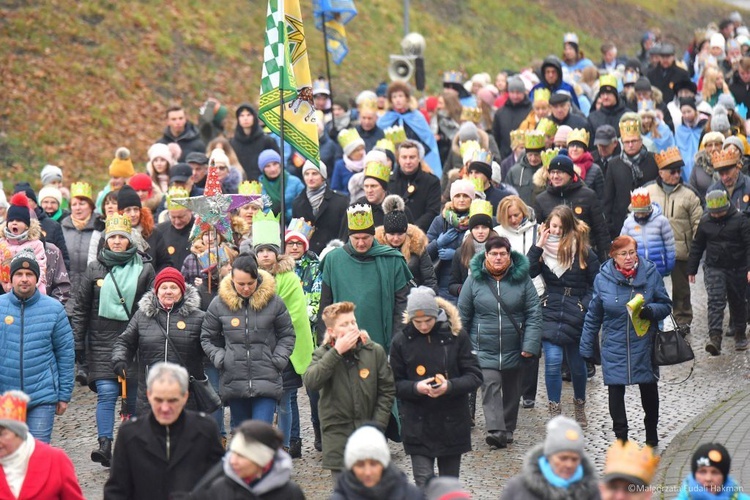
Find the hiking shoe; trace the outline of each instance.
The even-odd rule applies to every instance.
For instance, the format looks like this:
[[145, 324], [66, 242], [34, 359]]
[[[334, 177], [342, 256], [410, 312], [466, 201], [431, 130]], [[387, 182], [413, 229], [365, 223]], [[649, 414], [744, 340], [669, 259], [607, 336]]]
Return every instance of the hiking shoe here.
[[720, 354], [721, 350], [720, 344], [717, 345], [717, 344], [713, 339], [708, 341], [705, 346], [705, 349], [709, 354], [713, 356], [717, 356]]
[[588, 423], [585, 410], [585, 400], [574, 399], [574, 409], [575, 419], [582, 429], [586, 429], [588, 427]]
[[549, 417], [552, 418], [556, 416], [561, 415], [562, 411], [562, 410], [561, 406], [559, 402], [554, 402], [550, 401], [548, 404], [548, 409]]

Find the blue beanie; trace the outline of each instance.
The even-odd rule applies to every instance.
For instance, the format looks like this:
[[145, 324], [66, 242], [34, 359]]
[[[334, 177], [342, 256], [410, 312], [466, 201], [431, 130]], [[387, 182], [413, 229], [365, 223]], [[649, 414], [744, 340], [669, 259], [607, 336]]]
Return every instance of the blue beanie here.
[[272, 162], [276, 162], [281, 163], [281, 159], [279, 153], [271, 149], [266, 149], [259, 154], [258, 161], [258, 166], [262, 174], [265, 168], [268, 163]]

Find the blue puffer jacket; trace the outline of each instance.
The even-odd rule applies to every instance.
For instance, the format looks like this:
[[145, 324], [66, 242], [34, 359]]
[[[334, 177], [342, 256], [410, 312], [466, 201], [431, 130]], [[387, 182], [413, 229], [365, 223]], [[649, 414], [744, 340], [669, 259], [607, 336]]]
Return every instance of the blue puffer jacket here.
[[36, 291], [34, 295], [23, 302], [12, 292], [0, 296], [0, 315], [3, 319], [0, 329], [0, 393], [10, 390], [22, 390], [30, 396], [29, 408], [44, 404], [54, 404], [71, 401], [74, 378], [74, 344], [72, 330], [63, 306], [56, 300]]
[[[461, 290], [458, 303], [461, 320], [469, 334], [481, 368], [499, 370], [520, 368], [521, 350], [538, 356], [540, 352], [542, 329], [542, 314], [538, 295], [536, 289], [529, 276], [529, 261], [523, 254], [511, 251], [512, 263], [505, 276], [498, 282], [493, 279], [485, 269], [485, 253], [476, 254], [470, 264], [471, 273]], [[512, 322], [502, 310], [490, 286], [499, 288], [499, 295], [524, 334], [523, 345]]]
[[[659, 321], [669, 315], [671, 308], [671, 300], [667, 293], [662, 279], [653, 263], [647, 260], [640, 259], [637, 272], [631, 283], [615, 268], [614, 261], [611, 259], [604, 263], [594, 283], [594, 293], [585, 320], [580, 345], [580, 355], [585, 358], [594, 358], [594, 343], [599, 341], [599, 329], [602, 328], [601, 347], [602, 373], [605, 385], [627, 385], [657, 382], [658, 370], [652, 364], [652, 350], [653, 336], [657, 330]], [[653, 306], [656, 321], [652, 321], [649, 331], [641, 338], [636, 334], [625, 305], [637, 294], [641, 294], [645, 300], [645, 304]]]
[[630, 236], [636, 240], [639, 258], [651, 260], [656, 266], [659, 273], [662, 277], [669, 275], [674, 266], [675, 260], [675, 243], [674, 234], [669, 221], [663, 214], [662, 209], [657, 203], [652, 203], [653, 210], [646, 223], [642, 224], [635, 219], [633, 213], [629, 214], [622, 227], [621, 234]]

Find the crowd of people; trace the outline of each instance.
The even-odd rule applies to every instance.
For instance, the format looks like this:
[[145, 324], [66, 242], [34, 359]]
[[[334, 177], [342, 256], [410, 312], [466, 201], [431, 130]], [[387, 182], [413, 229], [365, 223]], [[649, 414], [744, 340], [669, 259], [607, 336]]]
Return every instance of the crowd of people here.
[[[549, 417], [545, 441], [530, 450], [521, 473], [504, 486], [503, 498], [648, 498], [659, 455], [659, 374], [652, 357], [654, 335], [669, 316], [680, 331], [689, 335], [693, 316], [690, 290], [701, 263], [708, 300], [708, 354], [720, 356], [726, 336], [736, 351], [747, 351], [748, 291], [750, 280], [750, 157], [746, 121], [750, 98], [750, 32], [736, 15], [699, 31], [682, 58], [657, 29], [643, 34], [639, 56], [622, 59], [613, 43], [603, 43], [599, 65], [584, 57], [575, 33], [564, 34], [562, 58], [553, 56], [515, 74], [445, 74], [442, 93], [416, 101], [407, 82], [397, 81], [361, 92], [355, 100], [334, 99], [322, 78], [313, 84], [321, 162], [311, 162], [266, 131], [253, 104], [239, 104], [232, 138], [223, 131], [229, 108], [211, 98], [201, 109], [196, 127], [180, 105], [167, 108], [164, 134], [144, 153], [118, 146], [108, 169], [110, 180], [99, 192], [87, 181], [64, 184], [71, 172], [50, 164], [41, 169], [39, 191], [28, 183], [16, 183], [10, 200], [0, 199], [0, 266], [3, 357], [0, 361], [0, 488], [3, 498], [82, 498], [70, 459], [50, 445], [55, 420], [71, 403], [74, 381], [96, 392], [91, 460], [109, 469], [105, 499], [304, 498], [303, 488], [292, 481], [293, 460], [302, 457], [302, 440], [312, 438], [332, 481], [332, 498], [470, 498], [459, 482], [462, 456], [471, 450], [471, 427], [483, 427], [486, 444], [495, 451], [513, 445], [521, 407], [533, 408], [542, 392]], [[601, 478], [585, 452], [587, 386], [598, 365], [608, 392], [614, 442]], [[729, 473], [730, 455], [720, 443], [699, 446], [679, 498], [739, 491]], [[645, 416], [645, 436], [630, 433], [625, 402], [627, 386], [638, 385]], [[401, 442], [412, 463], [413, 483], [391, 462], [388, 440]], [[303, 387], [310, 403], [313, 437], [301, 432], [298, 398]], [[573, 415], [563, 415], [563, 380], [573, 382]], [[729, 303], [730, 331], [722, 328], [725, 304]], [[117, 399], [124, 422], [115, 434]], [[485, 422], [475, 413], [479, 393]]]

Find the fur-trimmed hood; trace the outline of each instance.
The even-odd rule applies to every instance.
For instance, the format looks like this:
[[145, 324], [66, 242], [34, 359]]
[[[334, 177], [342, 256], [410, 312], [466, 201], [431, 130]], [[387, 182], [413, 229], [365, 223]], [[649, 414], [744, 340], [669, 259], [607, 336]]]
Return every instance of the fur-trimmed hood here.
[[[28, 230], [28, 241], [39, 240], [42, 238], [42, 229], [38, 219], [31, 217], [30, 224]], [[7, 227], [7, 220], [0, 225], [0, 238], [5, 238], [5, 230]]]
[[[444, 299], [437, 297], [436, 300], [440, 311], [438, 315], [437, 322], [446, 322], [450, 325], [452, 336], [458, 336], [461, 331], [463, 326], [459, 314], [458, 308], [451, 303]], [[410, 320], [407, 310], [402, 313], [402, 320], [403, 324], [409, 324]]]
[[[195, 311], [200, 310], [201, 298], [197, 289], [191, 285], [186, 285], [186, 289], [181, 303], [177, 309], [172, 312], [187, 317]], [[152, 318], [156, 316], [159, 310], [158, 300], [153, 289], [145, 293], [138, 303], [139, 309], [145, 316]]]
[[274, 277], [280, 274], [287, 272], [295, 272], [295, 261], [292, 256], [286, 255], [279, 255], [276, 262], [271, 269], [265, 270], [270, 273]]
[[[511, 256], [512, 262], [506, 274], [501, 281], [507, 281], [514, 285], [521, 284], [529, 275], [529, 271], [530, 265], [527, 257], [521, 253], [511, 250]], [[479, 253], [473, 257], [470, 264], [471, 276], [480, 282], [491, 278], [485, 267], [485, 253]]]
[[[406, 234], [406, 239], [399, 249], [404, 256], [405, 260], [409, 262], [411, 255], [421, 256], [425, 252], [427, 245], [427, 239], [425, 234], [419, 227], [412, 224], [408, 224]], [[377, 226], [375, 234], [375, 239], [381, 244], [388, 245], [385, 238], [384, 226]]]
[[[266, 307], [275, 294], [276, 286], [275, 280], [271, 274], [259, 268], [258, 273], [259, 283], [255, 291], [249, 299], [250, 306], [254, 311], [258, 311]], [[230, 273], [223, 278], [219, 286], [219, 290], [218, 294], [224, 304], [233, 312], [241, 309], [244, 305], [245, 299], [238, 294], [234, 288]]]
[[542, 498], [550, 500], [585, 499], [599, 498], [597, 474], [590, 460], [584, 453], [581, 457], [581, 464], [583, 468], [583, 478], [565, 489], [552, 486], [542, 473], [538, 464], [539, 458], [543, 456], [543, 444], [539, 444], [530, 450], [526, 455], [520, 475], [522, 486], [536, 498]]

